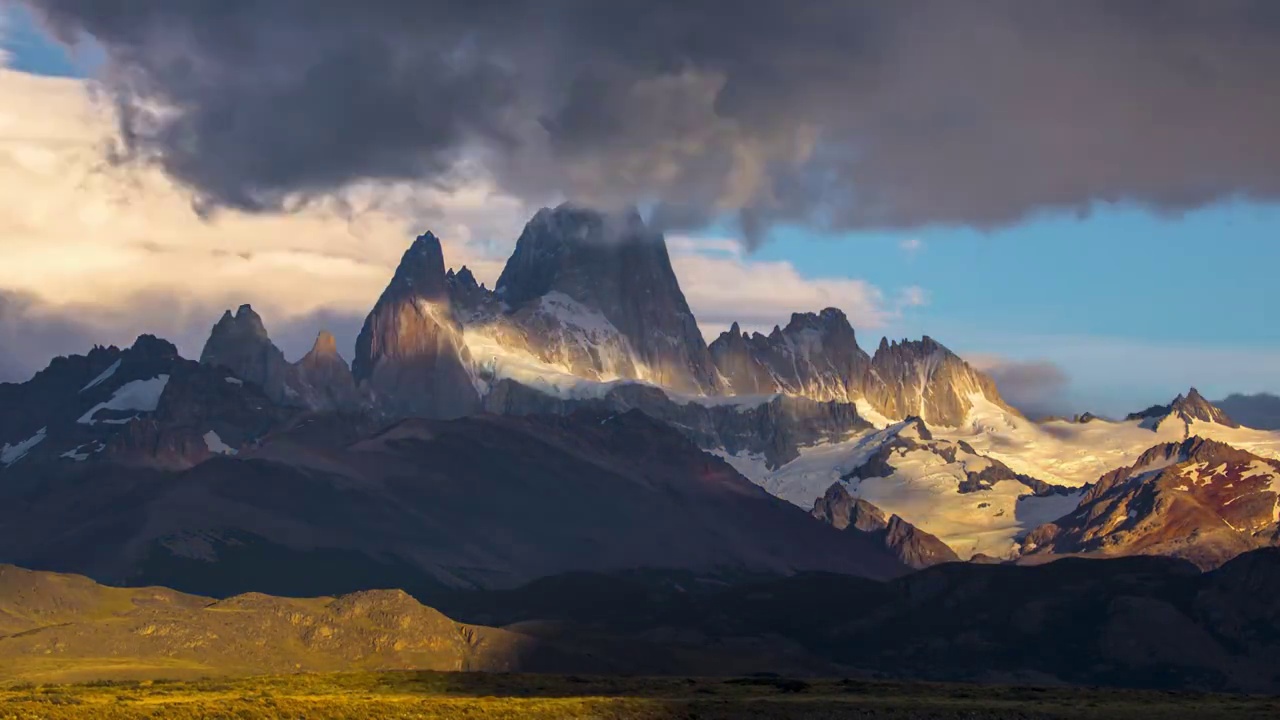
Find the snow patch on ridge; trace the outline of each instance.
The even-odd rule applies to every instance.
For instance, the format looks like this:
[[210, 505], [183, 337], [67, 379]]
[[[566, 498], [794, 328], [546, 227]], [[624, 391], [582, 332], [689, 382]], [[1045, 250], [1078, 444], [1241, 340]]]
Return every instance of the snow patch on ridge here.
[[[94, 418], [95, 414], [102, 410], [137, 411], [151, 412], [156, 410], [160, 398], [169, 379], [169, 374], [161, 374], [153, 379], [131, 381], [118, 388], [110, 399], [96, 405], [78, 418], [77, 423], [91, 425], [97, 422]], [[108, 420], [100, 421], [110, 424], [121, 424], [129, 420]]]
[[0, 450], [0, 463], [7, 467], [15, 463], [28, 454], [30, 450], [43, 441], [46, 437], [48, 427], [42, 427], [32, 436], [13, 445], [6, 443]]
[[121, 359], [117, 359], [114, 363], [78, 391], [82, 393], [100, 384], [114, 375], [121, 365]]

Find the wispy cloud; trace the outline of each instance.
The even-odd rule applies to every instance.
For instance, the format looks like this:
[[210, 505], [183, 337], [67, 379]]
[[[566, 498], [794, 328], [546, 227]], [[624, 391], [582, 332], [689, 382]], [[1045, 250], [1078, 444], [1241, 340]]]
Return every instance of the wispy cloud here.
[[898, 295], [897, 306], [899, 310], [926, 306], [930, 300], [926, 290], [918, 286], [909, 286], [899, 291]]
[[856, 329], [880, 329], [898, 317], [904, 308], [927, 303], [927, 293], [919, 287], [907, 288], [891, 299], [878, 287], [862, 279], [841, 277], [805, 277], [791, 262], [755, 260], [745, 253], [745, 246], [741, 241], [728, 238], [704, 238], [676, 235], [668, 238], [673, 265], [690, 305], [708, 341], [737, 321], [745, 330], [766, 332], [776, 324], [785, 324], [794, 312], [815, 312], [829, 306], [842, 309]]
[[900, 249], [904, 251], [909, 257], [913, 257], [920, 253], [924, 248], [924, 242], [920, 239], [916, 237], [912, 237], [901, 240], [899, 244]]

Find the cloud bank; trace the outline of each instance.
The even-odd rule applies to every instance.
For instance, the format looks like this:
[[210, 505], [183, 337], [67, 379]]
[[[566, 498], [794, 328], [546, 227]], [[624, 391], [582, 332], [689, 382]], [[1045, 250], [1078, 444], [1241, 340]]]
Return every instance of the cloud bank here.
[[104, 48], [106, 94], [120, 108], [122, 156], [153, 163], [197, 194], [202, 207], [258, 210], [288, 207], [365, 182], [422, 182], [444, 190], [466, 182], [479, 166], [502, 192], [536, 205], [554, 196], [598, 204], [617, 202], [653, 204], [656, 219], [676, 229], [736, 215], [749, 241], [757, 241], [777, 221], [827, 228], [902, 227], [948, 222], [990, 228], [1045, 211], [1085, 212], [1098, 202], [1127, 201], [1174, 213], [1228, 197], [1280, 198], [1280, 5], [1270, 0], [810, 0], [800, 3], [777, 0], [383, 0], [359, 3], [336, 0], [25, 0], [68, 43], [88, 33]]

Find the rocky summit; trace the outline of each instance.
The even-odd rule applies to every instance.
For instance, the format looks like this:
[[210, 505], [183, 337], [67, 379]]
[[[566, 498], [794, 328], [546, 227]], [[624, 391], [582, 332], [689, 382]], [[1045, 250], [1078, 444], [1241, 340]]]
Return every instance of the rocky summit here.
[[1210, 423], [1234, 428], [1240, 426], [1222, 410], [1205, 399], [1196, 388], [1192, 387], [1185, 396], [1180, 393], [1169, 405], [1156, 405], [1137, 413], [1133, 413], [1127, 416], [1127, 420], [1141, 420], [1154, 427], [1169, 419], [1188, 424], [1195, 422]]
[[435, 235], [427, 233], [417, 238], [404, 254], [391, 281], [366, 319], [357, 340], [352, 370], [355, 381], [368, 388], [377, 403], [392, 415], [437, 418], [461, 417], [476, 412], [480, 406], [480, 398], [473, 384], [469, 356], [462, 338], [462, 329], [449, 302], [442, 248]]
[[662, 234], [649, 229], [634, 209], [617, 215], [563, 204], [557, 208], [540, 210], [524, 229], [496, 285], [495, 296], [508, 306], [517, 309], [557, 293], [600, 315], [628, 342], [639, 366], [636, 374], [661, 386], [683, 392], [712, 393], [719, 389], [720, 381], [696, 321], [679, 286]]
[[884, 338], [873, 357], [857, 345], [855, 332], [844, 313], [834, 307], [815, 313], [796, 313], [784, 329], [776, 326], [769, 335], [742, 333], [736, 323], [709, 346], [715, 364], [735, 394], [778, 393], [851, 403], [865, 401], [867, 406], [884, 417], [898, 419], [913, 415], [942, 426], [962, 425], [979, 397], [1010, 413], [1017, 413], [1005, 403], [991, 380], [928, 336], [919, 341], [891, 342]]
[[909, 567], [918, 569], [946, 562], [956, 562], [960, 559], [953, 550], [937, 537], [919, 529], [896, 514], [892, 515], [886, 520], [883, 512], [869, 501], [852, 497], [842, 484], [835, 482], [815, 504], [812, 515], [842, 530], [850, 528], [867, 533], [876, 538], [896, 557]]

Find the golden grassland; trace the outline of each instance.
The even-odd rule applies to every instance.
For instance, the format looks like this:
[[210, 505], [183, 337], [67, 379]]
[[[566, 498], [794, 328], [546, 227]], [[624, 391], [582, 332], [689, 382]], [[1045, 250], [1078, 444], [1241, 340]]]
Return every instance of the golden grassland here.
[[1076, 719], [1129, 718], [1280, 718], [1280, 699], [1254, 697], [1092, 689], [1006, 687], [851, 680], [798, 680], [778, 678], [595, 678], [472, 673], [384, 672], [372, 673], [303, 674], [226, 680], [103, 682], [74, 685], [11, 685], [0, 689], [0, 720], [107, 720], [215, 718], [229, 720], [393, 720], [494, 719], [691, 720], [799, 718], [1053, 718]]

